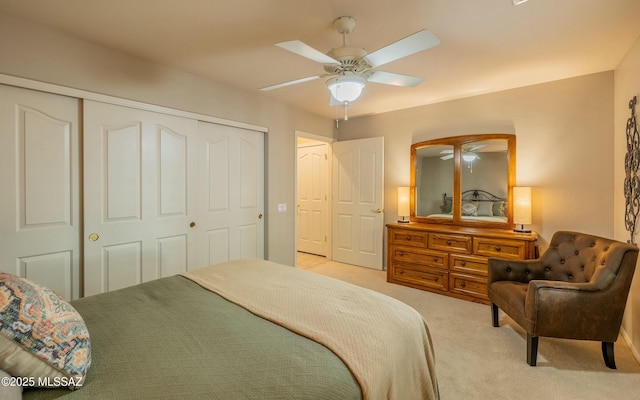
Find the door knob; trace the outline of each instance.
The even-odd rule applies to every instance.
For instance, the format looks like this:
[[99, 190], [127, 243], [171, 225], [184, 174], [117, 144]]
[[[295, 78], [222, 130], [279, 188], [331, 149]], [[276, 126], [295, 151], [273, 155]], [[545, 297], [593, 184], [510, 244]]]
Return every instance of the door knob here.
[[373, 212], [378, 214], [383, 212], [384, 211], [380, 208], [376, 208], [378, 209], [372, 210]]
[[95, 233], [91, 233], [88, 237], [89, 240], [93, 242], [98, 240], [99, 239], [99, 235]]
[[196, 222], [193, 221], [189, 224], [190, 228], [194, 228], [196, 226]]
[[262, 219], [263, 218], [263, 214], [261, 213], [258, 214], [258, 219]]

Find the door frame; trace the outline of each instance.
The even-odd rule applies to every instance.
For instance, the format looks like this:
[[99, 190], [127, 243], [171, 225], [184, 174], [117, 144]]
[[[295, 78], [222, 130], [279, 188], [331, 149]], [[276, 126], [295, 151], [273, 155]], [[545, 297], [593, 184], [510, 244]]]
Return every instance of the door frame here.
[[[298, 190], [297, 183], [298, 179], [297, 156], [299, 138], [309, 139], [314, 141], [328, 143], [328, 160], [332, 160], [333, 154], [332, 144], [336, 141], [334, 138], [327, 137], [298, 130], [295, 130], [294, 145], [294, 226], [294, 250], [293, 254], [294, 266], [297, 267], [297, 257], [298, 219], [297, 210]], [[332, 260], [332, 217], [332, 201], [328, 201], [327, 204], [327, 251], [326, 260]], [[332, 163], [328, 162], [327, 167], [327, 192], [331, 200], [332, 192]]]

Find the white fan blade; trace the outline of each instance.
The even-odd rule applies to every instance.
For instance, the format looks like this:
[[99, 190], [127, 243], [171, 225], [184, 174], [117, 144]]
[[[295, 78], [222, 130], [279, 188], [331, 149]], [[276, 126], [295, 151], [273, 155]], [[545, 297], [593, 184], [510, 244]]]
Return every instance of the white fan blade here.
[[366, 59], [373, 68], [396, 60], [438, 45], [441, 42], [428, 30], [422, 30], [416, 33], [398, 41], [373, 52], [369, 54], [365, 57]]
[[473, 152], [477, 150], [486, 146], [487, 145], [477, 145], [473, 147], [468, 150], [469, 152]]
[[285, 82], [270, 86], [259, 89], [261, 91], [268, 91], [284, 87], [301, 83], [313, 80], [319, 79], [323, 77], [327, 76], [327, 74], [322, 74], [324, 75], [317, 75], [303, 78], [291, 81]]
[[447, 155], [439, 157], [441, 158], [441, 160], [445, 160], [453, 158], [453, 154], [449, 155]]
[[442, 154], [448, 154], [453, 153], [453, 150], [443, 150], [439, 153]]
[[340, 64], [340, 62], [325, 54], [302, 42], [298, 40], [291, 41], [278, 43], [275, 45], [277, 46], [309, 59], [316, 62], [324, 64]]
[[402, 75], [383, 71], [375, 71], [366, 81], [385, 84], [397, 86], [410, 87], [414, 87], [425, 81], [425, 79], [406, 75]]

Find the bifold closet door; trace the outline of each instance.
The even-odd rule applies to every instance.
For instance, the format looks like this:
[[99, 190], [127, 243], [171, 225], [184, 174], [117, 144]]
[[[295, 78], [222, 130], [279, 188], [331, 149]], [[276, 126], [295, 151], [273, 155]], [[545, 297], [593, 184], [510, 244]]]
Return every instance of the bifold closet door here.
[[196, 120], [92, 101], [84, 101], [84, 233], [84, 272], [85, 296], [110, 291], [185, 271], [196, 266], [196, 198], [197, 134], [198, 124]]
[[50, 288], [69, 301], [79, 297], [80, 282], [79, 151], [79, 108], [77, 99], [9, 86], [0, 85], [0, 189], [0, 270], [29, 279]]
[[199, 121], [198, 170], [199, 181], [198, 208], [198, 260], [199, 266], [204, 266], [241, 258], [264, 258], [264, 133], [216, 124]]

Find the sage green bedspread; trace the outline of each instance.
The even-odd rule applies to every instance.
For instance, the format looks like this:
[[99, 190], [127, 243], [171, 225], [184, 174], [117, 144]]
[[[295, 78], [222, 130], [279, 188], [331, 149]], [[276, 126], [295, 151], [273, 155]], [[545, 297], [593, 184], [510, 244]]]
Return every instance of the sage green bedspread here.
[[83, 317], [90, 333], [92, 349], [92, 364], [82, 388], [75, 391], [63, 389], [24, 389], [24, 399], [164, 399], [361, 399], [361, 390], [350, 371], [336, 355], [323, 346], [253, 314], [181, 276], [174, 276], [145, 283], [137, 286], [72, 301], [73, 305]]

